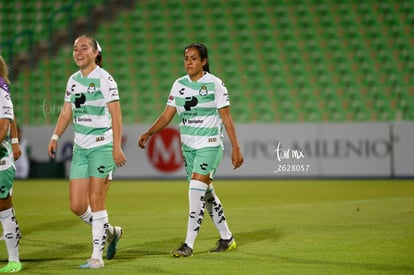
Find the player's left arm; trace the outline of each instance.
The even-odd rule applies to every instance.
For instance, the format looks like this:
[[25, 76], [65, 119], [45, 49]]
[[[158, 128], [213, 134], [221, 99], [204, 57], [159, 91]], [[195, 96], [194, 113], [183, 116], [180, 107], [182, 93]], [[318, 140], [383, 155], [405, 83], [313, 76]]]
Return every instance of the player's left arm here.
[[19, 144], [17, 126], [15, 118], [11, 123], [10, 126], [10, 135], [12, 147], [13, 154], [14, 160], [16, 160], [20, 158], [21, 154], [22, 154], [21, 149]]
[[220, 115], [228, 136], [230, 140], [232, 147], [232, 160], [233, 168], [235, 169], [239, 167], [243, 164], [244, 159], [243, 158], [238, 140], [236, 133], [235, 127], [230, 111], [230, 106], [225, 106], [225, 107], [218, 109]]
[[224, 125], [232, 146], [232, 160], [233, 168], [235, 169], [239, 167], [243, 164], [243, 157], [237, 137], [235, 128], [233, 120], [231, 115], [230, 108], [230, 103], [229, 94], [227, 89], [224, 84], [224, 82], [217, 78], [216, 85], [216, 95], [215, 100], [222, 122]]
[[124, 154], [121, 146], [122, 138], [122, 114], [120, 106], [120, 102], [117, 100], [115, 101], [109, 102], [107, 105], [112, 118], [113, 143], [113, 155], [115, 164], [119, 167], [123, 166], [126, 162], [126, 158]]

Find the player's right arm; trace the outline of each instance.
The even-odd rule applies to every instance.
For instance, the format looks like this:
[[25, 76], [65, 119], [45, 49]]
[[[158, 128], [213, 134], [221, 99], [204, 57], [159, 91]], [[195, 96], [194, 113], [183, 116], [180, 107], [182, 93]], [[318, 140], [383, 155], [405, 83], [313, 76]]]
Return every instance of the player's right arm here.
[[149, 129], [143, 134], [138, 138], [138, 146], [141, 148], [145, 148], [145, 145], [148, 139], [154, 134], [158, 132], [164, 128], [170, 123], [174, 116], [176, 112], [176, 108], [171, 106], [167, 105], [164, 110], [163, 112]]
[[57, 147], [57, 142], [59, 138], [64, 132], [69, 124], [72, 118], [72, 107], [70, 102], [64, 102], [64, 104], [60, 114], [58, 118], [56, 126], [48, 147], [48, 153], [51, 158], [54, 158]]

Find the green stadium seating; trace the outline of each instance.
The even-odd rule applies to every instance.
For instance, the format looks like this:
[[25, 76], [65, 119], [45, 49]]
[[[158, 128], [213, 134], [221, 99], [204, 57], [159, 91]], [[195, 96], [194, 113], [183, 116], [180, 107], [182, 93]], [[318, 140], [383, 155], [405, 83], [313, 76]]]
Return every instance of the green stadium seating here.
[[[414, 3], [405, 0], [375, 1], [306, 1], [269, 0], [251, 1], [188, 0], [184, 2], [168, 1], [136, 1], [133, 8], [119, 11], [111, 24], [102, 22], [94, 35], [103, 45], [104, 68], [113, 74], [119, 86], [125, 123], [151, 123], [163, 109], [172, 83], [176, 78], [184, 74], [182, 55], [184, 46], [195, 41], [204, 42], [209, 48], [211, 71], [223, 79], [230, 92], [235, 122], [272, 122], [375, 121], [414, 120], [414, 83], [413, 38]], [[27, 116], [22, 113], [24, 122], [31, 124], [53, 123], [54, 116], [44, 118], [36, 107], [30, 107], [30, 103], [40, 104], [45, 98], [57, 107], [62, 101], [62, 93], [68, 76], [76, 69], [71, 59], [71, 42], [54, 56], [40, 61], [34, 70], [21, 72], [13, 85], [21, 94], [15, 97], [16, 109], [20, 112], [31, 110]], [[33, 24], [37, 30], [45, 30], [45, 17], [40, 10], [49, 15], [63, 4], [58, 1], [53, 7], [25, 1], [28, 9], [37, 9], [33, 16], [27, 16], [18, 24]], [[12, 21], [17, 23], [17, 18], [1, 18], [1, 34], [13, 35], [12, 31], [4, 29], [3, 25]], [[81, 15], [87, 12], [88, 6], [74, 0], [76, 10]], [[15, 12], [16, 5], [2, 3], [0, 7]], [[58, 19], [55, 27], [63, 27], [67, 24]], [[42, 96], [31, 98], [34, 90]], [[104, 1], [96, 0], [91, 4], [98, 5]], [[38, 39], [49, 39], [40, 35]]]

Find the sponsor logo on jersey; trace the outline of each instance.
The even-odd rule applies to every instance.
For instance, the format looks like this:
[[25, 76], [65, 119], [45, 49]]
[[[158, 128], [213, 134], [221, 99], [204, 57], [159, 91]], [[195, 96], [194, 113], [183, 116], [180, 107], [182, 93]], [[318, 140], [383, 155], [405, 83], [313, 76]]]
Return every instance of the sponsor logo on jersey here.
[[101, 136], [102, 137], [97, 137], [96, 140], [96, 142], [104, 141], [105, 139], [105, 137]]
[[4, 106], [2, 107], [3, 111], [3, 115], [13, 115], [13, 111], [12, 107], [8, 106]]
[[211, 143], [215, 143], [217, 140], [217, 138], [215, 137], [211, 138], [208, 138], [208, 142]]
[[185, 88], [183, 88], [179, 90], [179, 94], [181, 95], [185, 94], [184, 93]]
[[194, 97], [186, 97], [185, 100], [186, 100], [184, 106], [182, 107], [184, 107], [186, 111], [191, 111], [191, 108], [197, 106], [198, 102], [197, 98], [193, 96]]
[[117, 88], [110, 88], [109, 90], [111, 93], [112, 94], [109, 96], [114, 97], [118, 96], [118, 92]]
[[182, 121], [182, 122], [184, 125], [188, 124], [186, 125], [191, 124], [202, 124], [203, 122], [203, 120], [201, 119], [187, 119], [183, 118]]
[[79, 117], [75, 120], [77, 120], [77, 122], [92, 122], [92, 118], [89, 118]]

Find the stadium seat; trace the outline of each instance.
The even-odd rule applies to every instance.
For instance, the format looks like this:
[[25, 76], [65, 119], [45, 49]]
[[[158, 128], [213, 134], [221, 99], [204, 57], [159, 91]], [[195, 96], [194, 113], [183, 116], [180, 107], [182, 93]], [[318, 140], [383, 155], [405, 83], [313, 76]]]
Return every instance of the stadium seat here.
[[[230, 93], [236, 121], [247, 122], [344, 121], [348, 120], [365, 121], [373, 120], [388, 121], [398, 117], [411, 120], [414, 115], [411, 106], [414, 66], [412, 48], [414, 5], [409, 1], [378, 2], [373, 0], [332, 2], [327, 0], [290, 2], [286, 1], [248, 1], [191, 0], [183, 2], [159, 1], [137, 1], [132, 9], [117, 11], [112, 23], [100, 23], [95, 34], [104, 48], [104, 66], [117, 80], [124, 103], [123, 110], [125, 123], [149, 123], [161, 112], [173, 80], [185, 73], [182, 64], [182, 48], [194, 41], [205, 42], [209, 48], [211, 70], [225, 81]], [[15, 82], [25, 96], [17, 97], [20, 110], [31, 109], [34, 113], [24, 119], [30, 123], [40, 123], [46, 121], [24, 100], [32, 89], [39, 90], [48, 87], [44, 94], [51, 102], [61, 102], [62, 94], [50, 91], [61, 91], [67, 77], [74, 69], [69, 42], [67, 49], [58, 51], [56, 55], [47, 61], [41, 60], [36, 68], [22, 73]], [[1, 18], [0, 31], [10, 37], [11, 31], [3, 28], [4, 23], [24, 27], [30, 21], [38, 32], [35, 39], [46, 39], [47, 17], [66, 2], [40, 3], [30, 2], [28, 6], [36, 10], [35, 16]], [[81, 16], [88, 12], [88, 5], [80, 1], [75, 5], [76, 13]], [[19, 0], [17, 4], [1, 3], [0, 7], [11, 12], [19, 12]], [[55, 23], [56, 28], [65, 26], [65, 17], [59, 17]], [[94, 0], [90, 5], [100, 5], [104, 0]], [[35, 83], [23, 84], [28, 78]], [[20, 40], [21, 49], [28, 47]]]

